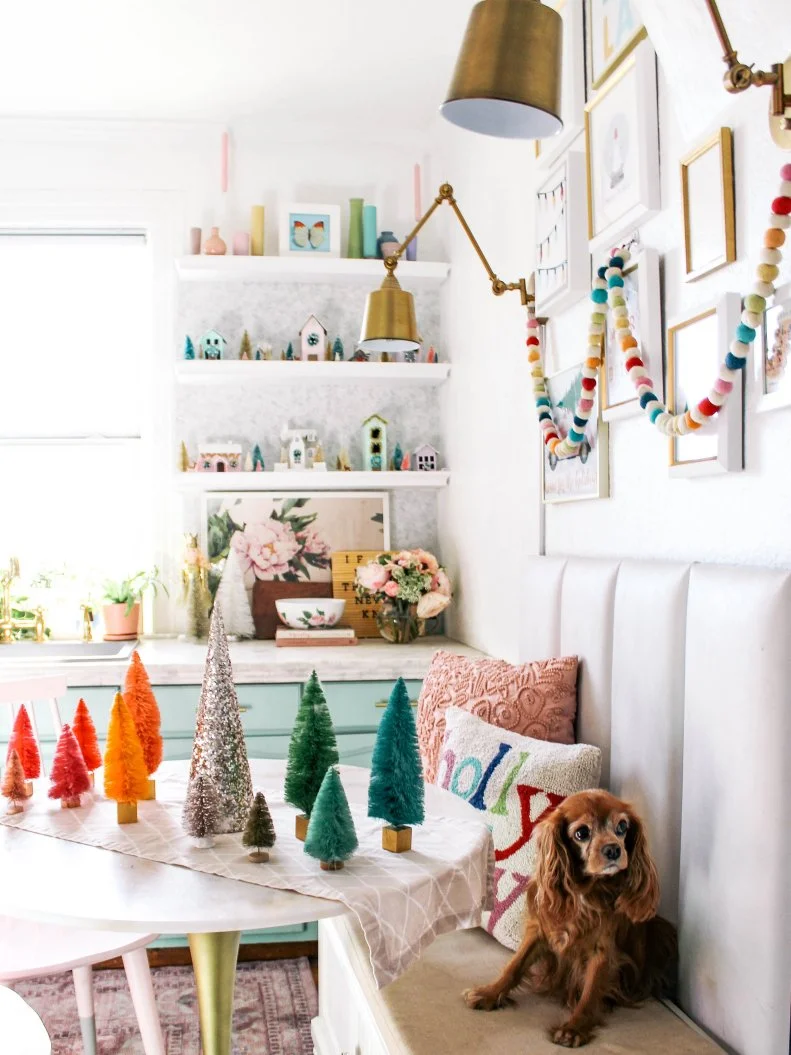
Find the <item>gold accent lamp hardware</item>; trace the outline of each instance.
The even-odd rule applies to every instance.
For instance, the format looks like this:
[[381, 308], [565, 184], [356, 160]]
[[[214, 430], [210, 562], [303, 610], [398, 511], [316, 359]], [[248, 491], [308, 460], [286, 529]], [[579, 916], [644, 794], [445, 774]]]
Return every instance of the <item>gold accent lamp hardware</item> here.
[[[359, 345], [365, 352], [398, 352], [418, 349], [421, 341], [418, 331], [412, 294], [402, 289], [394, 274], [401, 256], [439, 206], [446, 203], [450, 206], [477, 254], [489, 278], [494, 295], [499, 296], [508, 291], [519, 291], [522, 305], [534, 302], [533, 278], [521, 278], [514, 282], [506, 283], [495, 274], [455, 200], [452, 185], [445, 183], [440, 186], [438, 195], [416, 225], [394, 252], [384, 260], [386, 276], [379, 290], [370, 293], [367, 297]], [[538, 3], [538, 0], [519, 0], [524, 3]], [[496, 0], [484, 0], [486, 4]]]
[[784, 62], [772, 64], [770, 71], [757, 70], [740, 61], [730, 39], [718, 7], [716, 0], [706, 0], [706, 4], [723, 51], [723, 60], [728, 66], [723, 78], [725, 89], [732, 93], [738, 93], [752, 86], [770, 86], [772, 90], [769, 111], [770, 132], [776, 145], [786, 150], [791, 150], [791, 96], [785, 85], [791, 86], [791, 57]]
[[[374, 706], [379, 709], [385, 709], [388, 705], [388, 700], [386, 699], [376, 701]], [[412, 700], [408, 701], [413, 708], [418, 706], [418, 700]]]
[[502, 138], [525, 139], [543, 139], [559, 133], [564, 125], [560, 118], [563, 22], [558, 11], [535, 0], [480, 0], [472, 9], [449, 89], [440, 111], [447, 120], [465, 129]]
[[88, 643], [92, 642], [93, 638], [92, 628], [93, 612], [90, 605], [83, 604], [81, 607], [83, 623], [82, 634], [82, 641]]
[[46, 626], [42, 607], [36, 607], [34, 618], [22, 619], [14, 619], [11, 598], [11, 586], [14, 580], [20, 576], [19, 563], [16, 557], [10, 557], [8, 568], [0, 573], [0, 588], [2, 588], [2, 599], [0, 603], [0, 645], [13, 643], [13, 637], [14, 631], [24, 629], [33, 629], [36, 643], [43, 643], [46, 635]]
[[252, 706], [250, 705], [239, 704], [238, 709], [240, 714], [247, 713], [252, 710]]
[[198, 996], [201, 1044], [204, 1055], [232, 1055], [232, 1013], [236, 968], [241, 931], [210, 933], [189, 933], [188, 937]]

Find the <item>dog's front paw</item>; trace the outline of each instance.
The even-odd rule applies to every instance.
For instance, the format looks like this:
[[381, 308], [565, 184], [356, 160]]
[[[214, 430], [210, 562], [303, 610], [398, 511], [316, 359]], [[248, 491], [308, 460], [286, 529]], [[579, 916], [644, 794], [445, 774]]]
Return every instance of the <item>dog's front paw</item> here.
[[462, 995], [467, 1007], [474, 1010], [492, 1011], [503, 1007], [511, 1002], [506, 994], [494, 992], [488, 987], [480, 987], [466, 990]]
[[567, 1025], [562, 1025], [551, 1031], [551, 1039], [554, 1044], [568, 1048], [578, 1048], [587, 1044], [591, 1038], [591, 1032]]

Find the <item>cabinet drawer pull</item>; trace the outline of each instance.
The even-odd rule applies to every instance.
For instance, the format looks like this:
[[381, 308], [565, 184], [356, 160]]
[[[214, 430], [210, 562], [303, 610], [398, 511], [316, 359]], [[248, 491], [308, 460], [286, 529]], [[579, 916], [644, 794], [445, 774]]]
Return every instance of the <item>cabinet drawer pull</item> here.
[[[389, 701], [386, 698], [375, 703], [375, 708], [383, 709], [387, 707]], [[409, 701], [412, 707], [418, 707], [418, 700], [414, 699]]]
[[239, 713], [246, 713], [252, 710], [252, 706], [250, 705], [239, 704]]

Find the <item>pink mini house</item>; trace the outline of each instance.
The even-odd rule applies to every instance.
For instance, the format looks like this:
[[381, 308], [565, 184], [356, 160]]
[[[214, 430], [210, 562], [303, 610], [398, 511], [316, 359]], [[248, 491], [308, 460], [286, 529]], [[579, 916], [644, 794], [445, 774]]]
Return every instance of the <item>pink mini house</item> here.
[[197, 459], [195, 465], [195, 470], [199, 472], [237, 472], [242, 471], [243, 461], [241, 444], [228, 442], [206, 444], [199, 446]]

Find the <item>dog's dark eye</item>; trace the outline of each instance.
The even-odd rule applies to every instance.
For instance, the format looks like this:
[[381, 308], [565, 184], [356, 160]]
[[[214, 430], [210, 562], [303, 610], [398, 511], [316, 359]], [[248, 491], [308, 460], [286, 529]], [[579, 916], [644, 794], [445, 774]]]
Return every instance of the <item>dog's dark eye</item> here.
[[617, 836], [621, 836], [625, 835], [628, 829], [628, 822], [623, 818], [618, 824], [615, 829], [615, 833]]
[[582, 842], [587, 841], [590, 835], [590, 829], [586, 826], [583, 825], [576, 829], [574, 833], [574, 838], [578, 841]]

